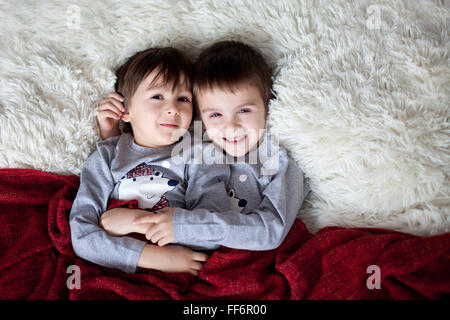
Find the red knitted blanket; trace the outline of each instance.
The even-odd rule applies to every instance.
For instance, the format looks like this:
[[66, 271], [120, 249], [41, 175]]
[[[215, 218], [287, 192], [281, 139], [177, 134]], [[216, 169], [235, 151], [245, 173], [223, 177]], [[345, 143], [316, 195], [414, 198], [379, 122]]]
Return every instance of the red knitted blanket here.
[[72, 250], [68, 215], [79, 185], [79, 178], [75, 176], [63, 176], [30, 169], [0, 169], [0, 299], [425, 299], [442, 299], [450, 297], [450, 233], [429, 237], [421, 237], [382, 229], [327, 227], [312, 236], [301, 220], [297, 220], [282, 245], [277, 250], [254, 252], [223, 247], [214, 251], [197, 277], [187, 274], [174, 274], [140, 269], [136, 274], [129, 274], [95, 265], [76, 256]]

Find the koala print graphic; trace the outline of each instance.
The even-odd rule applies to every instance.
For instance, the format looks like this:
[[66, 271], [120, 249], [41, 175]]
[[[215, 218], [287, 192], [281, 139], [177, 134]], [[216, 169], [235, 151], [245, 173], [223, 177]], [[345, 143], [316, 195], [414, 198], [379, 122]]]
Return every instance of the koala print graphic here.
[[154, 168], [144, 163], [142, 163], [130, 171], [120, 180], [120, 184], [118, 190], [118, 194], [119, 200], [137, 200], [140, 208], [154, 211], [165, 207], [169, 205], [167, 200], [163, 195], [172, 190], [178, 185], [178, 181], [165, 178], [161, 172], [154, 170]]
[[235, 190], [233, 189], [227, 189], [228, 197], [229, 195], [230, 205], [230, 210], [238, 212], [241, 212], [245, 207], [247, 203], [248, 202], [244, 199], [240, 199], [236, 197]]

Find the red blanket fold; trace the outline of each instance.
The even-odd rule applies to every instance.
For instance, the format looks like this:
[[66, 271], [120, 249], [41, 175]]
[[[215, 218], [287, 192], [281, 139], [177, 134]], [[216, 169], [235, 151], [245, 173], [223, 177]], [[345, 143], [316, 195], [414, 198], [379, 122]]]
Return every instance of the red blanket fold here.
[[[421, 237], [382, 229], [329, 227], [321, 230], [313, 236], [301, 221], [297, 220], [282, 245], [277, 250], [254, 252], [223, 247], [213, 252], [197, 277], [186, 274], [175, 274], [141, 269], [135, 274], [126, 274], [117, 270], [101, 267], [76, 257], [71, 247], [68, 215], [79, 185], [78, 176], [62, 176], [29, 169], [0, 169], [0, 299], [425, 299], [440, 299], [450, 297], [450, 233], [429, 237]], [[74, 273], [68, 266], [78, 266], [80, 271], [80, 288], [69, 289], [70, 280]], [[123, 203], [119, 205], [132, 205], [132, 203]]]

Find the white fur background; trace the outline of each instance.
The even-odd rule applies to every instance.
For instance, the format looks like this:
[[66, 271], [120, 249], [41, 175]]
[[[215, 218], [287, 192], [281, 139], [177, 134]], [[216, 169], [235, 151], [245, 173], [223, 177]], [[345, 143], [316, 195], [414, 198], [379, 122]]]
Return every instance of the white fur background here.
[[153, 46], [175, 46], [184, 50], [194, 59], [202, 49], [218, 40], [232, 39], [244, 41], [260, 49], [274, 69], [274, 88], [277, 98], [270, 103], [269, 127], [289, 151], [310, 179], [312, 191], [299, 215], [313, 232], [324, 226], [379, 227], [422, 235], [432, 235], [450, 231], [449, 169], [450, 159], [450, 95], [449, 36], [450, 6], [448, 1], [403, 0], [331, 1], [286, 0], [282, 1], [158, 1], [91, 1], [0, 1], [0, 168], [33, 168], [61, 174], [79, 174], [83, 164], [100, 138], [95, 119], [98, 100], [114, 89], [114, 69], [135, 52]]

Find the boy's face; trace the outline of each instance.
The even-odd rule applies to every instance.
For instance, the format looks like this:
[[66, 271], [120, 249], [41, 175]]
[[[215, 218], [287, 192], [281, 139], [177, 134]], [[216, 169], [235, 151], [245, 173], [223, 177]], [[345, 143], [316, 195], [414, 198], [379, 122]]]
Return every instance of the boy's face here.
[[184, 134], [189, 127], [192, 119], [192, 96], [191, 89], [186, 82], [182, 80], [183, 85], [177, 85], [172, 92], [172, 84], [164, 85], [162, 79], [158, 79], [156, 83], [151, 84], [157, 73], [158, 72], [154, 71], [143, 80], [130, 100], [126, 113], [123, 115], [122, 120], [131, 123], [135, 142], [139, 145], [149, 147], [161, 147], [173, 144]]
[[200, 90], [197, 94], [196, 97], [200, 114], [208, 135], [214, 143], [223, 149], [229, 154], [236, 157], [242, 156], [255, 149], [264, 133], [266, 118], [266, 111], [262, 96], [256, 86], [248, 84], [238, 85], [233, 91], [226, 89], [222, 89], [217, 87], [212, 89], [208, 88]]

